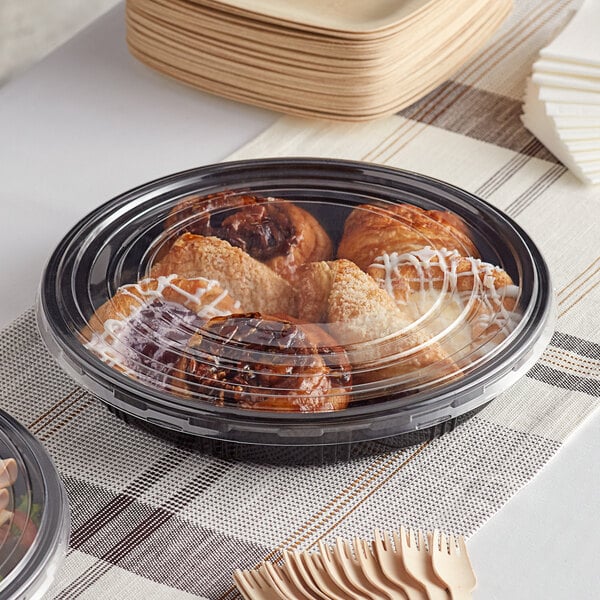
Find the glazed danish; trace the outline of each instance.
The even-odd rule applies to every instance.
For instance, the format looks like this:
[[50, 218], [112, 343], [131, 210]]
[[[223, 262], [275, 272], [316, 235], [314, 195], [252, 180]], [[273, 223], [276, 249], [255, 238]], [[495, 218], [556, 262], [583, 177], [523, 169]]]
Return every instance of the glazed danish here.
[[179, 237], [162, 260], [151, 269], [151, 276], [155, 277], [175, 273], [183, 277], [204, 277], [217, 280], [234, 297], [239, 300], [247, 311], [269, 314], [295, 314], [295, 295], [291, 284], [264, 264], [258, 261], [239, 248], [233, 246], [226, 241], [215, 237], [207, 237], [186, 233]]
[[114, 295], [96, 310], [80, 335], [85, 346], [109, 365], [134, 377], [166, 387], [170, 376], [170, 371], [191, 337], [204, 322], [213, 317], [239, 312], [240, 306], [216, 281], [203, 278], [185, 279], [175, 275], [145, 279], [137, 283], [120, 287]]
[[311, 261], [328, 260], [332, 257], [333, 247], [330, 238], [318, 221], [310, 213], [287, 200], [269, 197], [265, 198], [247, 194], [239, 195], [233, 192], [220, 192], [209, 196], [185, 198], [170, 213], [165, 226], [167, 230], [174, 229], [181, 233], [186, 232], [198, 235], [217, 237], [244, 251], [257, 260], [262, 262], [286, 279], [292, 278], [298, 266]]
[[367, 271], [395, 300], [397, 306], [415, 322], [423, 322], [457, 361], [459, 357], [472, 359], [489, 348], [489, 343], [498, 344], [514, 329], [520, 317], [515, 311], [520, 290], [505, 271], [500, 268], [476, 258], [460, 256], [456, 250], [436, 249], [426, 247], [416, 252], [401, 254], [385, 254], [377, 258]]
[[405, 387], [420, 385], [458, 374], [458, 368], [439, 344], [434, 341], [426, 328], [413, 326], [411, 314], [400, 309], [391, 296], [378, 286], [375, 280], [362, 271], [351, 261], [341, 259], [336, 261], [313, 263], [304, 266], [299, 270], [298, 292], [303, 301], [299, 306], [300, 318], [316, 322], [326, 323], [326, 327], [339, 342], [344, 345], [353, 368], [355, 381], [363, 382], [393, 378], [400, 379]]
[[188, 349], [175, 366], [180, 393], [188, 397], [209, 396], [218, 405], [231, 403], [243, 408], [285, 412], [316, 412], [338, 410], [347, 407], [352, 378], [350, 367], [344, 351], [326, 332], [316, 325], [300, 323], [292, 319], [249, 313], [213, 318], [204, 325], [199, 333], [191, 339]]
[[365, 271], [376, 257], [394, 252], [401, 254], [418, 250], [426, 246], [456, 250], [460, 255], [478, 257], [479, 253], [469, 236], [467, 227], [460, 217], [452, 213], [433, 210], [424, 210], [418, 207], [405, 204], [382, 207], [371, 205], [362, 205], [355, 208], [348, 217], [345, 222], [343, 235], [338, 248], [337, 257], [351, 260]]

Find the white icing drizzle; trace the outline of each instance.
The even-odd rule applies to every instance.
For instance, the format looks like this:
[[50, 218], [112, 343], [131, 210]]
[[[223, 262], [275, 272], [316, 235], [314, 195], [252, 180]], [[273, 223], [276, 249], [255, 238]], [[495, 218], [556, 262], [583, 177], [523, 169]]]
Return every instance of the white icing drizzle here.
[[[206, 285], [198, 285], [194, 293], [190, 293], [173, 282], [180, 277], [174, 274], [153, 279], [146, 279], [134, 284], [126, 285], [119, 288], [117, 291], [134, 299], [128, 314], [105, 320], [102, 332], [94, 332], [85, 347], [95, 353], [105, 362], [111, 366], [118, 367], [131, 375], [139, 375], [129, 364], [140, 363], [128, 340], [133, 328], [132, 323], [142, 310], [158, 300], [164, 303], [166, 314], [174, 302], [165, 300], [165, 291], [169, 289], [185, 298], [185, 305], [191, 313], [184, 317], [177, 316], [180, 329], [190, 324], [198, 317], [205, 319], [231, 314], [218, 306], [227, 297], [228, 292], [224, 290], [208, 303], [203, 305], [203, 298], [207, 293], [220, 285], [218, 281], [200, 277], [187, 279], [191, 282], [197, 281]], [[173, 324], [166, 320], [158, 331], [138, 331], [145, 336], [152, 335], [148, 339], [156, 344], [157, 348], [151, 359], [160, 362], [161, 357], [168, 350], [182, 350], [176, 342], [168, 337], [168, 332], [173, 330]], [[150, 289], [149, 283], [156, 280], [155, 289]], [[234, 305], [235, 311], [241, 307], [237, 300]]]
[[[435, 339], [441, 339], [451, 333], [455, 337], [453, 345], [456, 349], [470, 347], [473, 342], [482, 348], [489, 342], [486, 330], [493, 325], [496, 329], [491, 334], [499, 334], [499, 341], [513, 330], [519, 319], [519, 314], [506, 308], [504, 299], [517, 299], [520, 293], [519, 286], [509, 285], [496, 288], [494, 274], [502, 272], [500, 268], [472, 257], [462, 257], [456, 250], [436, 249], [427, 246], [417, 251], [403, 254], [385, 253], [376, 259], [370, 268], [383, 271], [381, 285], [396, 301], [399, 306], [410, 313], [417, 324], [425, 322], [434, 328]], [[458, 291], [459, 278], [472, 277], [473, 281], [472, 289]], [[403, 282], [411, 286], [405, 299], [394, 287]], [[415, 272], [415, 277], [406, 277], [400, 274], [402, 266], [411, 265]], [[469, 269], [458, 273], [459, 263], [468, 261]], [[473, 340], [473, 331], [484, 332], [483, 340]], [[463, 326], [468, 323], [468, 329]]]

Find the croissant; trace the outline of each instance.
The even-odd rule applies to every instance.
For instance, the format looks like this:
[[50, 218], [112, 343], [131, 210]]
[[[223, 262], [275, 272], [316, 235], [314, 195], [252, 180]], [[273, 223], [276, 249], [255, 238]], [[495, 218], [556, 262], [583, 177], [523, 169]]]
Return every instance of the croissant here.
[[81, 339], [85, 346], [105, 362], [117, 369], [140, 379], [166, 386], [170, 370], [194, 333], [205, 321], [213, 317], [240, 311], [240, 305], [216, 281], [203, 278], [185, 279], [172, 274], [166, 277], [148, 278], [137, 283], [120, 287], [112, 297], [99, 307], [89, 320], [88, 324], [81, 332]]
[[175, 273], [183, 277], [204, 277], [218, 280], [223, 288], [240, 301], [247, 311], [269, 314], [295, 314], [295, 297], [293, 288], [288, 282], [264, 264], [256, 260], [239, 248], [234, 247], [226, 241], [215, 237], [207, 237], [186, 233], [179, 237], [159, 263], [152, 267], [151, 276], [155, 277]]
[[185, 396], [210, 395], [219, 406], [230, 402], [242, 408], [286, 412], [315, 412], [339, 410], [347, 407], [352, 380], [350, 366], [344, 352], [328, 334], [316, 325], [300, 323], [292, 319], [248, 313], [214, 318], [207, 322], [199, 333], [191, 339], [188, 350], [175, 366], [180, 394]]
[[220, 192], [209, 196], [185, 198], [171, 211], [166, 221], [165, 228], [204, 236], [213, 236], [225, 240], [267, 265], [284, 278], [289, 279], [293, 276], [298, 266], [307, 262], [331, 259], [333, 252], [333, 245], [327, 233], [313, 215], [289, 201], [275, 198], [263, 198], [249, 194], [237, 195], [232, 192]]
[[414, 251], [426, 246], [456, 250], [460, 255], [479, 257], [479, 252], [469, 237], [467, 227], [460, 217], [452, 213], [433, 210], [429, 211], [407, 204], [382, 207], [371, 205], [362, 205], [355, 208], [348, 217], [345, 222], [343, 235], [338, 248], [337, 257], [351, 260], [364, 270], [379, 256], [385, 253], [397, 252], [399, 254]]
[[472, 359], [486, 349], [490, 343], [498, 344], [513, 330], [519, 318], [516, 311], [519, 289], [505, 270], [472, 257], [463, 257], [455, 250], [425, 248], [416, 252], [383, 254], [366, 271], [394, 298], [398, 307], [409, 314], [411, 319], [424, 321], [431, 332], [441, 337], [441, 343], [457, 361], [459, 357]]
[[401, 310], [390, 295], [378, 286], [377, 282], [349, 260], [340, 259], [336, 261], [312, 263], [304, 266], [299, 271], [298, 292], [303, 301], [299, 308], [299, 318], [327, 324], [328, 331], [345, 347], [353, 368], [354, 380], [360, 383], [400, 377], [405, 387], [428, 383], [449, 375], [454, 376], [458, 374], [458, 368], [439, 344], [432, 340], [428, 331], [414, 326], [410, 314]]

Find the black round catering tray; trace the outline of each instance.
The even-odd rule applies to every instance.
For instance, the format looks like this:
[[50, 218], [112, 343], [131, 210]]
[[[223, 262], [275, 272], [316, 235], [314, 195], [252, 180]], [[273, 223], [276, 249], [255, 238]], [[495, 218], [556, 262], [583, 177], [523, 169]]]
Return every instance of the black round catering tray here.
[[[381, 450], [412, 444], [440, 435], [471, 416], [525, 374], [542, 353], [553, 331], [553, 294], [548, 268], [535, 244], [520, 226], [499, 210], [466, 191], [419, 174], [367, 163], [313, 158], [286, 158], [253, 160], [215, 164], [167, 176], [138, 187], [109, 201], [85, 217], [68, 232], [50, 257], [41, 283], [37, 312], [41, 334], [52, 353], [77, 382], [94, 393], [115, 412], [145, 426], [176, 435], [199, 436], [197, 442], [204, 450], [218, 448], [220, 453], [245, 458], [273, 452], [274, 448], [288, 448], [296, 457], [300, 447], [317, 449], [319, 456], [352, 457], [358, 447]], [[517, 286], [519, 319], [507, 336], [464, 372], [464, 376], [401, 391], [386, 379], [368, 384], [368, 401], [351, 401], [346, 409], [326, 412], [280, 412], [272, 410], [251, 410], [231, 404], [220, 405], [200, 395], [191, 399], [148, 384], [106, 364], [81, 342], [81, 333], [96, 310], [122, 286], [145, 278], [165, 236], [165, 221], [175, 205], [189, 196], [213, 194], [224, 191], [287, 199], [315, 215], [336, 245], [342, 234], [345, 217], [359, 205], [371, 204], [383, 207], [405, 202], [424, 209], [450, 211], [464, 220], [483, 260], [503, 268]]]

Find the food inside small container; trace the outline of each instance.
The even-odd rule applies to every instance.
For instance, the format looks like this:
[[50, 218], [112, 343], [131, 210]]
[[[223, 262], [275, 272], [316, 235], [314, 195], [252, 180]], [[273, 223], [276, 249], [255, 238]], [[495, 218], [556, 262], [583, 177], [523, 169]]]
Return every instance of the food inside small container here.
[[0, 598], [41, 598], [47, 590], [63, 560], [67, 545], [69, 530], [69, 518], [66, 494], [58, 476], [44, 449], [34, 437], [10, 416], [0, 411]]
[[38, 314], [42, 332], [51, 350], [78, 379], [119, 410], [181, 431], [234, 441], [283, 444], [337, 443], [340, 437], [353, 441], [376, 439], [426, 428], [484, 405], [540, 354], [551, 330], [551, 291], [547, 269], [533, 243], [508, 217], [466, 192], [421, 176], [361, 163], [307, 159], [281, 159], [221, 164], [187, 172], [143, 186], [103, 206], [74, 228], [55, 252], [45, 272]]

